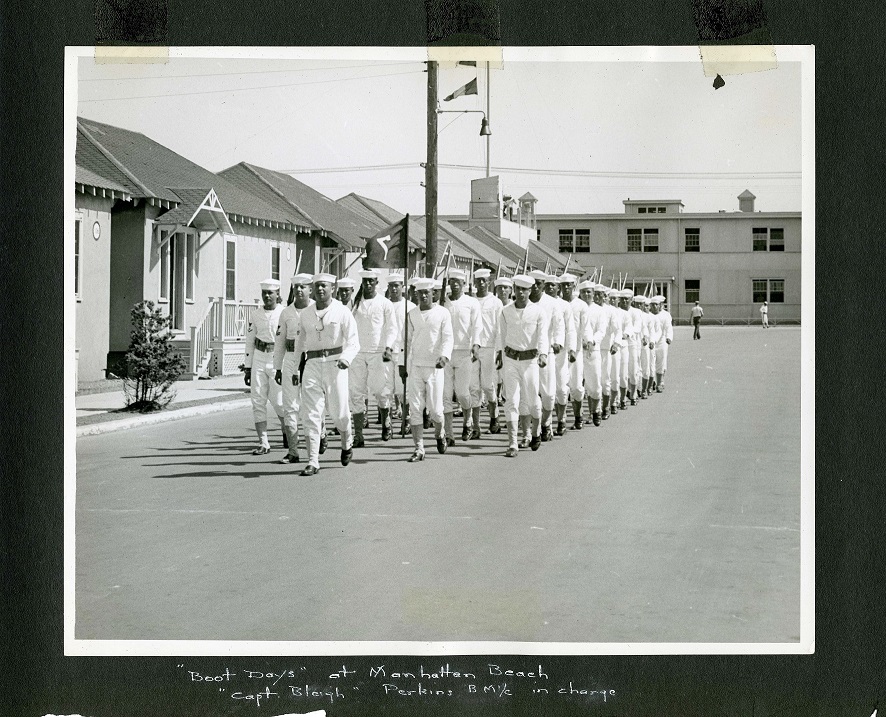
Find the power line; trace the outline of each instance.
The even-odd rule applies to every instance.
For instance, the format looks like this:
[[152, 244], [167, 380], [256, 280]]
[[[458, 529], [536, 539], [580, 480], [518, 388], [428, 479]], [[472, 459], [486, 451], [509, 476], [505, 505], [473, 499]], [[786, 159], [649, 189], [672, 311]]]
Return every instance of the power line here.
[[[627, 178], [698, 179], [734, 179], [738, 178], [795, 179], [801, 178], [801, 173], [797, 172], [624, 172], [598, 172], [578, 170], [569, 170], [499, 167], [491, 167], [496, 171], [517, 174], [585, 177], [590, 178]], [[287, 174], [321, 174], [346, 172], [379, 171], [420, 168], [421, 163], [393, 163], [391, 164], [368, 165], [315, 169], [302, 168], [277, 170]], [[473, 171], [484, 171], [486, 166], [475, 165], [447, 164], [441, 163], [437, 168]]]
[[135, 77], [105, 78], [90, 78], [80, 79], [79, 82], [112, 82], [142, 80], [184, 79], [210, 77], [236, 76], [256, 74], [265, 74], [299, 72], [339, 70], [346, 69], [374, 69], [379, 67], [400, 66], [412, 64], [425, 64], [414, 62], [406, 62], [375, 64], [364, 64], [353, 66], [321, 67], [269, 70], [259, 70], [234, 72], [176, 75], [159, 75]]
[[269, 86], [225, 89], [177, 93], [167, 93], [150, 95], [83, 100], [78, 100], [78, 103], [106, 102], [142, 99], [148, 99], [227, 93], [272, 89], [319, 84], [325, 84], [355, 80], [362, 80], [383, 77], [392, 77], [410, 74], [421, 74], [422, 70], [413, 70], [408, 72], [361, 76], [337, 79], [285, 84]]

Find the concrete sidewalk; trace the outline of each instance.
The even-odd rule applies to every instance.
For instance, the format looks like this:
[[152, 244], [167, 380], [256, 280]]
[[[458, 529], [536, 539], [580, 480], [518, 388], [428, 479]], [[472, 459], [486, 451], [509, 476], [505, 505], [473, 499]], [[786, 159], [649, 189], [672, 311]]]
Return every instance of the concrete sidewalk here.
[[219, 411], [235, 409], [249, 404], [249, 389], [244, 385], [242, 373], [234, 375], [194, 381], [180, 381], [175, 384], [176, 396], [164, 410], [144, 414], [125, 411], [125, 398], [122, 389], [107, 392], [79, 394], [75, 397], [77, 436], [93, 435]]

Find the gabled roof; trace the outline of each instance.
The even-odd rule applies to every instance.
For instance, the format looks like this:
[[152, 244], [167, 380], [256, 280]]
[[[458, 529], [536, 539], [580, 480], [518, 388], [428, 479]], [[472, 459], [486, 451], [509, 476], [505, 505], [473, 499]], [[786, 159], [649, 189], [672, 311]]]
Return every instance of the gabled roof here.
[[522, 260], [524, 255], [524, 250], [519, 245], [499, 237], [484, 227], [476, 226], [467, 230], [467, 233], [482, 243], [498, 252], [503, 258], [502, 267], [513, 271]]
[[748, 189], [746, 189], [736, 198], [743, 199], [756, 199], [755, 195], [751, 193]]
[[[378, 230], [385, 228], [402, 219], [405, 215], [380, 201], [361, 196], [354, 192], [337, 200], [335, 202], [362, 217], [368, 224], [376, 226]], [[420, 217], [410, 216], [409, 229], [409, 246], [414, 249], [424, 249], [426, 240], [424, 225], [418, 225], [415, 220]]]
[[129, 178], [112, 163], [94, 144], [90, 142], [78, 127], [75, 155], [75, 183], [106, 189], [122, 193], [127, 199], [136, 188]]
[[265, 187], [261, 196], [278, 208], [295, 212], [309, 221], [317, 230], [352, 249], [363, 249], [366, 239], [374, 235], [378, 227], [367, 222], [364, 218], [289, 175], [247, 163], [242, 162], [220, 172], [219, 175], [241, 186], [247, 186], [257, 192], [259, 183]]
[[[155, 199], [179, 205], [184, 200], [171, 188], [176, 187], [213, 188], [228, 214], [251, 220], [277, 222], [286, 225], [300, 225], [292, 217], [221, 177], [187, 159], [143, 134], [78, 117], [77, 154], [78, 162], [82, 160], [84, 169], [118, 183], [127, 188], [133, 197]], [[302, 228], [307, 230], [308, 226], [302, 223]]]
[[522, 201], [538, 201], [536, 197], [535, 197], [529, 192], [527, 192], [519, 198]]

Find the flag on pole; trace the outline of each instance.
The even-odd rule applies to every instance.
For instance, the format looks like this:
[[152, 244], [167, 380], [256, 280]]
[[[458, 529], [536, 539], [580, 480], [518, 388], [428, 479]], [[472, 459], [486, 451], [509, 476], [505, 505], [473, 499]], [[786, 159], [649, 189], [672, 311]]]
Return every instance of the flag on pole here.
[[366, 241], [366, 255], [363, 261], [363, 269], [378, 268], [402, 268], [405, 264], [404, 260], [407, 249], [404, 245], [405, 226], [408, 216], [382, 230]]
[[444, 101], [450, 101], [458, 97], [465, 95], [474, 95], [478, 94], [477, 78], [474, 78], [465, 85], [457, 89], [451, 94], [444, 98]]

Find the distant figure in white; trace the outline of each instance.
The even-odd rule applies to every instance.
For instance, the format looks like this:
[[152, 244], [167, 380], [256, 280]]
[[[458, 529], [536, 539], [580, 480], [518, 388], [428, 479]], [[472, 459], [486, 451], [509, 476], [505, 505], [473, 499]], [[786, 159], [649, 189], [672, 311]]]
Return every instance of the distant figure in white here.
[[769, 328], [768, 313], [768, 302], [764, 301], [762, 305], [759, 310], [761, 315], [762, 323], [763, 328]]

